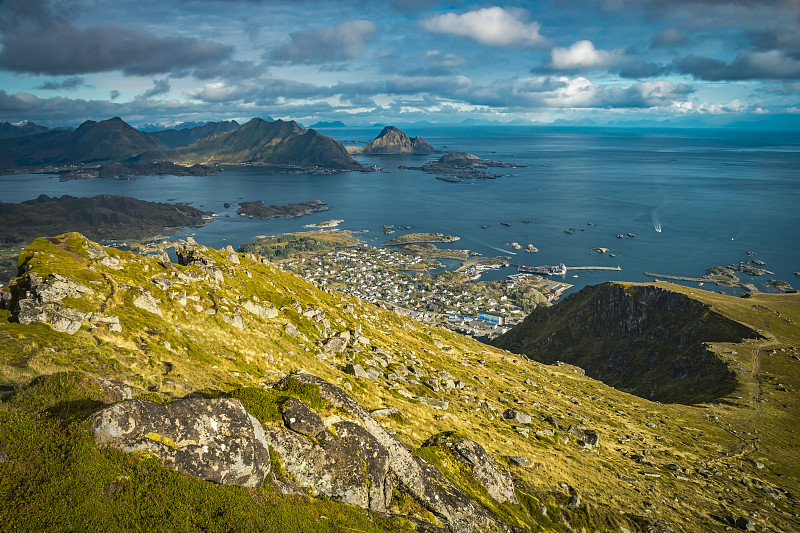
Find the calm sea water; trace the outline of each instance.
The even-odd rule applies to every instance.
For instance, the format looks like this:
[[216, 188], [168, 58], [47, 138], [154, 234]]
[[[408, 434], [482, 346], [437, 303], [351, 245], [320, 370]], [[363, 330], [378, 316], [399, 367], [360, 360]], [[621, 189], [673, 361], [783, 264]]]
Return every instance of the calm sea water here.
[[[347, 220], [340, 228], [370, 231], [359, 236], [375, 246], [390, 238], [382, 233], [383, 224], [415, 226], [412, 231], [441, 232], [462, 237], [453, 247], [468, 248], [487, 256], [510, 255], [514, 263], [532, 265], [565, 263], [569, 266], [621, 266], [622, 271], [571, 271], [564, 280], [579, 287], [609, 280], [647, 281], [644, 271], [700, 278], [709, 267], [760, 258], [775, 275], [751, 279], [765, 291], [767, 278], [783, 279], [796, 286], [800, 281], [792, 273], [800, 270], [800, 133], [757, 133], [721, 130], [586, 129], [489, 127], [409, 129], [405, 133], [422, 136], [439, 149], [471, 152], [481, 157], [529, 165], [525, 168], [497, 169], [503, 178], [449, 183], [419, 171], [399, 170], [400, 165], [420, 166], [432, 156], [361, 156], [360, 161], [386, 168], [376, 173], [351, 172], [329, 176], [271, 174], [258, 169], [235, 169], [210, 177], [147, 176], [124, 180], [87, 180], [62, 183], [48, 175], [0, 176], [0, 195], [5, 202], [20, 202], [42, 194], [88, 196], [104, 193], [132, 196], [143, 200], [188, 202], [221, 215], [214, 223], [193, 231], [199, 243], [217, 247], [239, 244], [260, 235], [299, 231], [307, 224], [335, 218]], [[251, 220], [234, 214], [238, 202], [261, 200], [274, 205], [315, 199], [329, 203], [331, 210], [295, 219]], [[369, 141], [380, 132], [377, 128], [322, 130], [339, 141]], [[511, 242], [536, 245], [540, 253], [513, 252]], [[488, 274], [485, 279], [499, 278], [517, 270], [509, 269]], [[615, 257], [591, 251], [596, 247], [607, 247]], [[616, 235], [632, 232], [635, 238], [617, 239]]]

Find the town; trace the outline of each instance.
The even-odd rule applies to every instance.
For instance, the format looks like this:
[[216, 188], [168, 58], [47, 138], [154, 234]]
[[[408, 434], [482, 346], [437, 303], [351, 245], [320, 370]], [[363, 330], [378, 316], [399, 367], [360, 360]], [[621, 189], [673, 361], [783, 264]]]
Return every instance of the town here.
[[[509, 330], [539, 305], [547, 305], [557, 300], [570, 285], [551, 281], [538, 275], [515, 274], [504, 280], [477, 281], [474, 268], [464, 272], [441, 271], [442, 265], [435, 261], [422, 261], [416, 256], [392, 249], [362, 245], [338, 249], [312, 257], [280, 262], [281, 267], [297, 274], [327, 290], [337, 290], [394, 310], [424, 323], [441, 326], [483, 340], [491, 339]], [[431, 269], [439, 270], [433, 275], [426, 270]]]

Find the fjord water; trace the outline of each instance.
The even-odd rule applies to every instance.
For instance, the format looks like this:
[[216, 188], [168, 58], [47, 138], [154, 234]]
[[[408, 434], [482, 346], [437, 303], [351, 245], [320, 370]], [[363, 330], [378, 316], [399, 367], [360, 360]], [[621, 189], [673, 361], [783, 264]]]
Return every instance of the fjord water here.
[[[421, 135], [440, 150], [469, 152], [484, 158], [528, 165], [524, 168], [495, 169], [503, 178], [449, 183], [419, 171], [397, 169], [399, 165], [420, 166], [436, 156], [358, 156], [361, 162], [386, 169], [371, 173], [352, 172], [332, 175], [282, 175], [249, 166], [206, 177], [151, 176], [116, 180], [86, 180], [61, 183], [50, 175], [0, 176], [3, 202], [17, 202], [34, 198], [40, 194], [90, 196], [103, 193], [125, 195], [151, 201], [187, 202], [220, 215], [211, 225], [193, 231], [198, 242], [211, 246], [238, 245], [256, 236], [305, 230], [303, 225], [331, 219], [346, 219], [340, 228], [369, 231], [358, 236], [375, 246], [386, 241], [382, 225], [414, 226], [413, 231], [441, 232], [462, 238], [448, 247], [467, 248], [488, 256], [510, 256], [512, 263], [531, 265], [564, 263], [569, 266], [620, 266], [622, 271], [574, 271], [563, 279], [577, 287], [609, 280], [648, 281], [643, 272], [700, 277], [707, 268], [760, 258], [775, 275], [756, 278], [741, 277], [767, 291], [766, 279], [781, 279], [798, 286], [800, 282], [792, 273], [800, 270], [800, 134], [714, 130], [509, 127], [435, 127], [404, 128], [410, 136]], [[327, 202], [331, 210], [294, 219], [253, 220], [236, 215], [237, 202], [262, 200], [271, 205], [314, 200]], [[321, 131], [343, 142], [367, 142], [379, 134], [380, 128], [340, 128]], [[510, 242], [536, 245], [540, 252], [533, 254], [510, 248]], [[513, 268], [486, 274], [484, 279], [498, 278], [517, 271]], [[592, 251], [596, 246], [610, 249], [606, 255]], [[636, 237], [619, 239], [616, 235], [630, 233]]]

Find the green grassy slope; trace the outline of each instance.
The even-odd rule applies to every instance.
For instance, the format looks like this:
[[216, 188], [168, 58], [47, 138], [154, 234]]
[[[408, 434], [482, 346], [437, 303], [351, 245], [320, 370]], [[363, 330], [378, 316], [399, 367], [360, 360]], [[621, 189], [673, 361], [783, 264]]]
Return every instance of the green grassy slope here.
[[[35, 241], [20, 257], [20, 265], [43, 278], [55, 271], [92, 289], [92, 293], [60, 302], [79, 311], [119, 317], [121, 332], [87, 322], [74, 334], [58, 333], [46, 324], [16, 324], [9, 310], [0, 310], [0, 385], [19, 389], [0, 402], [0, 452], [9, 459], [0, 463], [0, 525], [29, 530], [85, 529], [109, 519], [110, 529], [142, 530], [154, 521], [168, 521], [175, 530], [224, 529], [226, 524], [242, 523], [265, 529], [337, 531], [406, 528], [408, 523], [377, 518], [345, 504], [276, 495], [268, 490], [218, 487], [165, 470], [147, 459], [96, 448], [88, 436], [87, 416], [99, 404], [73, 374], [53, 380], [74, 380], [59, 387], [22, 386], [38, 376], [67, 370], [129, 383], [139, 395], [167, 400], [207, 388], [225, 394], [245, 386], [261, 388], [292, 371], [304, 369], [342, 387], [367, 409], [395, 406], [399, 414], [383, 421], [407, 447], [441, 467], [448, 479], [480, 501], [486, 501], [472, 480], [435, 446], [421, 447], [432, 435], [454, 431], [478, 442], [514, 474], [521, 505], [486, 505], [501, 518], [534, 531], [643, 531], [663, 520], [675, 531], [724, 531], [729, 518], [750, 517], [762, 531], [789, 531], [798, 528], [800, 477], [797, 390], [800, 305], [797, 295], [756, 295], [749, 299], [736, 299], [661, 283], [661, 287], [684, 292], [759, 333], [763, 339], [713, 343], [737, 377], [736, 391], [718, 403], [698, 405], [659, 404], [617, 390], [565, 368], [541, 364], [440, 329], [425, 326], [368, 303], [325, 291], [252, 255], [200, 247], [199, 252], [221, 270], [218, 284], [207, 280], [197, 266], [163, 266], [159, 261], [106, 247], [122, 269], [105, 266], [89, 256], [86, 239], [75, 233]], [[327, 353], [323, 345], [335, 334], [358, 329], [370, 341], [357, 351]], [[344, 374], [342, 366], [351, 361], [367, 367], [377, 354], [388, 362], [375, 381]], [[526, 437], [500, 414], [510, 407], [534, 416]], [[432, 389], [408, 380], [412, 369], [420, 377], [463, 382], [463, 388]], [[582, 447], [567, 426], [596, 430], [601, 440], [596, 449]], [[279, 315], [268, 320], [245, 310], [245, 300], [275, 307]], [[156, 299], [161, 316], [133, 305], [143, 287]], [[436, 409], [416, 397], [449, 401], [447, 410]], [[569, 486], [581, 495], [580, 505], [569, 509]], [[530, 467], [516, 466], [507, 456], [529, 457]], [[237, 313], [247, 326], [242, 330], [228, 322]], [[397, 500], [394, 508], [413, 507], [413, 502]], [[555, 436], [536, 436], [536, 431], [555, 429]], [[763, 470], [750, 465], [747, 457], [764, 464]], [[26, 286], [24, 275], [10, 291]]]

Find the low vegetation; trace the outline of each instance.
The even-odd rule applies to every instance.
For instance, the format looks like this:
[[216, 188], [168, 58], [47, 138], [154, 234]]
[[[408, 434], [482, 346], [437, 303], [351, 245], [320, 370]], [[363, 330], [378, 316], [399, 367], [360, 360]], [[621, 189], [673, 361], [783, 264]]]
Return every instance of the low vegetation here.
[[[317, 401], [313, 390], [275, 391], [268, 387], [284, 375], [302, 369], [338, 385], [368, 410], [395, 407], [397, 415], [380, 420], [406, 446], [442, 468], [444, 475], [502, 519], [533, 531], [643, 531], [668, 527], [674, 531], [722, 531], [744, 518], [763, 531], [793, 531], [799, 526], [800, 452], [798, 389], [800, 382], [800, 299], [797, 294], [757, 294], [742, 299], [659, 282], [656, 287], [703, 303], [709, 310], [755, 333], [741, 338], [709, 339], [706, 348], [736, 375], [731, 390], [704, 404], [659, 403], [612, 388], [570, 367], [543, 364], [435, 327], [428, 327], [380, 307], [334, 292], [326, 292], [254, 254], [197, 247], [205, 262], [179, 266], [105, 247], [101, 250], [119, 261], [117, 269], [89, 256], [90, 243], [77, 234], [35, 240], [19, 257], [26, 271], [6, 293], [6, 302], [24, 289], [31, 272], [44, 279], [56, 272], [92, 290], [63, 298], [59, 304], [93, 316], [118, 317], [121, 332], [88, 317], [73, 335], [56, 331], [47, 323], [18, 324], [12, 309], [0, 310], [0, 529], [10, 531], [96, 530], [135, 531], [166, 523], [175, 531], [263, 530], [270, 531], [412, 531], [408, 521], [368, 513], [350, 505], [302, 496], [280, 496], [266, 488], [252, 489], [218, 486], [168, 470], [149, 457], [98, 448], [90, 436], [88, 416], [105, 404], [84, 377], [121, 380], [130, 385], [137, 397], [168, 401], [194, 393], [239, 397], [259, 419], [275, 420], [284, 396], [302, 396], [309, 405]], [[442, 445], [422, 446], [431, 436], [451, 431], [477, 442], [514, 476], [519, 506], [486, 501], [465, 470], [450, 461]], [[327, 348], [332, 338], [345, 333], [362, 335], [366, 341], [341, 352]], [[381, 368], [373, 380], [348, 374], [342, 370], [351, 363]], [[161, 316], [134, 303], [144, 289], [152, 296]], [[600, 442], [591, 448], [581, 444], [577, 430], [596, 431]], [[503, 417], [509, 408], [532, 416], [528, 424]], [[278, 315], [268, 319], [252, 311], [254, 304], [274, 307]], [[416, 501], [394, 500], [395, 508], [414, 510]], [[244, 329], [230, 318], [239, 315]], [[581, 496], [576, 506], [571, 493]]]

